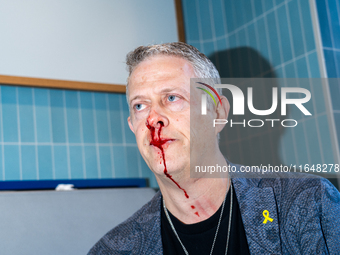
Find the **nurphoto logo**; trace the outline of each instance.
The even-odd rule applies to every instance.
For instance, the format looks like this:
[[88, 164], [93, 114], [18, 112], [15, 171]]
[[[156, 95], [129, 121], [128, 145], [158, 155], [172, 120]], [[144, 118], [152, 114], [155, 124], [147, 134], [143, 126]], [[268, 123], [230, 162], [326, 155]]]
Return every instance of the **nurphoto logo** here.
[[[287, 116], [287, 105], [294, 105], [305, 115], [312, 115], [303, 104], [307, 103], [311, 99], [311, 95], [310, 91], [304, 88], [296, 87], [281, 87], [281, 116]], [[220, 124], [230, 124], [230, 127], [237, 125], [253, 127], [262, 127], [266, 122], [271, 124], [273, 128], [278, 121], [283, 127], [295, 127], [298, 123], [298, 121], [294, 119], [252, 119], [248, 120], [244, 119], [240, 122], [233, 122], [233, 120], [221, 119], [214, 119], [213, 123], [213, 127]], [[233, 115], [245, 115], [245, 97], [241, 89], [234, 85], [230, 84], [216, 84], [214, 88], [228, 89], [231, 93], [233, 101]], [[250, 112], [255, 115], [260, 116], [266, 116], [275, 112], [278, 106], [278, 87], [272, 87], [272, 106], [268, 109], [260, 110], [255, 108], [253, 102], [254, 101], [253, 94], [253, 87], [247, 87], [247, 105]], [[221, 98], [215, 89], [211, 86], [202, 82], [196, 82], [208, 88], [207, 89], [199, 87], [196, 87], [206, 92], [201, 97], [201, 115], [207, 115], [207, 95], [209, 95], [217, 107], [217, 103], [213, 95], [208, 89], [212, 91], [217, 97], [222, 106]], [[298, 98], [287, 98], [287, 95], [293, 93], [301, 97]]]

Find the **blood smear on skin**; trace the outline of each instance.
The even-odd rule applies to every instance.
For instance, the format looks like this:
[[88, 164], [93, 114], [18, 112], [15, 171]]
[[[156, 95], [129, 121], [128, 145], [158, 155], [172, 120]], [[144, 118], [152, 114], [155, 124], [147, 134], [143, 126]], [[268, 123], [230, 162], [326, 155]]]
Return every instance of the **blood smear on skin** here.
[[160, 127], [158, 130], [158, 137], [155, 137], [155, 127], [151, 126], [147, 120], [146, 124], [147, 128], [151, 131], [151, 140], [150, 145], [152, 145], [160, 149], [161, 150], [164, 167], [164, 173], [166, 177], [167, 177], [177, 185], [177, 187], [183, 191], [186, 198], [190, 198], [189, 197], [187, 193], [172, 177], [168, 172], [167, 170], [165, 156], [163, 148], [163, 145], [167, 142], [171, 140], [172, 139], [161, 139], [160, 137], [161, 131], [164, 125], [163, 123], [160, 123]]

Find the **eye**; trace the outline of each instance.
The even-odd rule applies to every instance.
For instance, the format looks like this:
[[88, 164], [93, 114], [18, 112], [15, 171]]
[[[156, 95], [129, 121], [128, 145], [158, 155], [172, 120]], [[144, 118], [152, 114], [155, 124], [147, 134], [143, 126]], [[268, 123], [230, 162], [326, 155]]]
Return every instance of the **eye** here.
[[169, 95], [168, 97], [168, 101], [173, 102], [177, 100], [177, 96], [173, 95]]
[[134, 108], [138, 111], [140, 111], [146, 107], [142, 104], [137, 104], [133, 106], [135, 107]]

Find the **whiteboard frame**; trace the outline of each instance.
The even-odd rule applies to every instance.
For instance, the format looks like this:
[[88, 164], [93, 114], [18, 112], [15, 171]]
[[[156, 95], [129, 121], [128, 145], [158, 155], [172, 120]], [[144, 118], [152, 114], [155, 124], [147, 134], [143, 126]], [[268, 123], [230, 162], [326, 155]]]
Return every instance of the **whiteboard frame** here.
[[[114, 93], [126, 93], [126, 84], [108, 84], [104, 83], [84, 82], [65, 80], [49, 79], [34, 77], [11, 76], [7, 75], [0, 75], [0, 84], [3, 85], [30, 86], [28, 87], [39, 87], [57, 89], [81, 90], [86, 91], [109, 92]], [[182, 5], [182, 0], [175, 0], [175, 9], [176, 13], [177, 27], [178, 37], [180, 42], [185, 42], [185, 35], [183, 14]]]

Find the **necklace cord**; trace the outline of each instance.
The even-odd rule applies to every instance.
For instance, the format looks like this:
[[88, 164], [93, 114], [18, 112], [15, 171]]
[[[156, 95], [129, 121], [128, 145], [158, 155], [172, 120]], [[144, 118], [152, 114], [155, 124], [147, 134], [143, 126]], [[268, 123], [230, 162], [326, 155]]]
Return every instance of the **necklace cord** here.
[[[225, 255], [227, 255], [231, 226], [232, 204], [233, 206], [233, 194], [232, 183], [230, 179], [230, 184], [229, 189], [231, 190], [230, 207], [229, 214], [228, 227], [228, 231], [226, 245], [226, 250]], [[163, 200], [163, 208], [169, 223], [174, 233], [182, 247], [186, 255], [190, 255], [189, 254], [182, 242], [172, 222], [167, 210], [164, 199]], [[212, 255], [213, 251], [220, 225], [224, 209], [226, 199], [228, 192], [227, 193], [223, 202], [221, 212], [219, 219], [212, 246], [210, 253], [210, 255]]]

